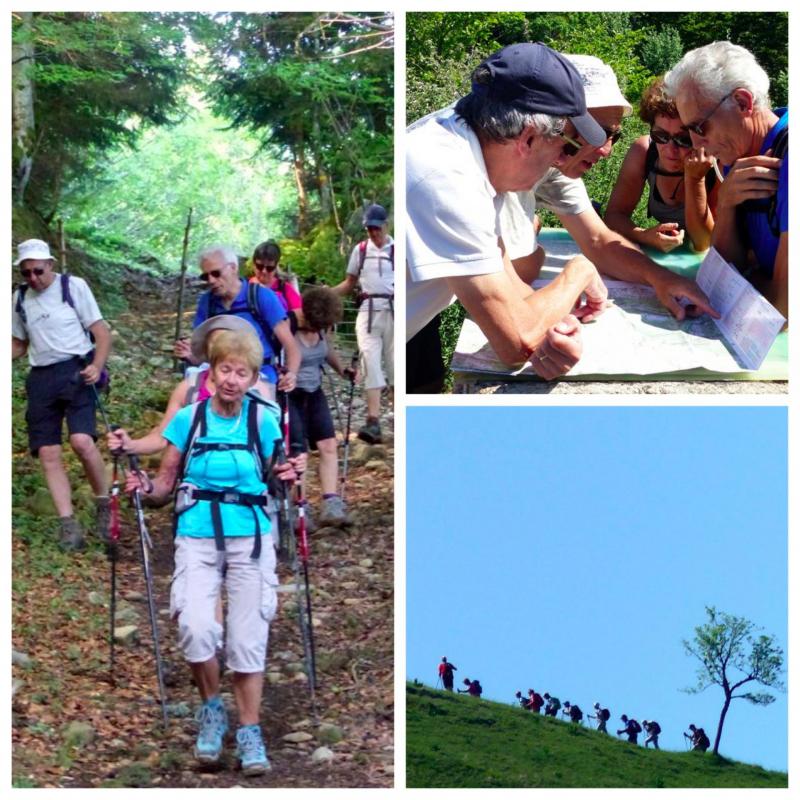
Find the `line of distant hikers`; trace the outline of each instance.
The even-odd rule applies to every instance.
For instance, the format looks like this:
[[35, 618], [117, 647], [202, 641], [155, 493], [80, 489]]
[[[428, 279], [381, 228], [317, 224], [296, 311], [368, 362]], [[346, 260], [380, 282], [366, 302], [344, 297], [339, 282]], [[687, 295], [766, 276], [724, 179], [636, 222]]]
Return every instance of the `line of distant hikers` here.
[[[530, 688], [525, 698], [520, 690], [515, 693], [516, 700], [521, 708], [538, 714], [542, 713], [543, 707], [545, 716], [558, 718], [559, 712], [572, 723], [580, 725], [584, 718], [584, 713], [579, 706], [566, 701], [562, 704], [558, 698], [546, 692], [542, 695]], [[629, 743], [638, 744], [638, 735], [643, 732], [647, 735], [643, 744], [647, 748], [651, 743], [655, 749], [659, 749], [658, 739], [661, 732], [661, 726], [654, 720], [643, 719], [641, 723], [623, 713], [620, 718], [623, 724], [622, 728], [616, 731], [618, 736], [625, 735]], [[704, 752], [710, 747], [710, 741], [703, 728], [690, 724], [689, 733], [683, 732], [684, 737], [691, 743], [691, 749]], [[438, 675], [444, 690], [453, 691], [454, 673], [458, 669], [443, 656], [438, 668]], [[609, 710], [596, 701], [593, 705], [594, 713], [585, 716], [596, 721], [596, 729], [600, 732], [608, 734], [607, 723], [612, 716]], [[482, 697], [483, 689], [479, 680], [466, 678], [462, 681], [466, 688], [456, 690], [460, 693], [466, 693], [478, 698]]]

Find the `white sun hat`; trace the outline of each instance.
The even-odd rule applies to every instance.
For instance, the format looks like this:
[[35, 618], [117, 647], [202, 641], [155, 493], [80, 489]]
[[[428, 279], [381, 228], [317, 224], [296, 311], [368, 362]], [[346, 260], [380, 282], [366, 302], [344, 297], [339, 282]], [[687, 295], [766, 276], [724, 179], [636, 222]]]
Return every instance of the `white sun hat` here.
[[573, 64], [580, 76], [584, 89], [587, 109], [606, 107], [622, 107], [624, 116], [630, 115], [632, 111], [631, 106], [625, 98], [620, 89], [614, 71], [598, 57], [580, 54], [565, 54], [566, 58]]
[[30, 239], [22, 242], [18, 245], [18, 257], [14, 262], [14, 266], [19, 266], [24, 260], [54, 260], [48, 245], [45, 241], [37, 239]]

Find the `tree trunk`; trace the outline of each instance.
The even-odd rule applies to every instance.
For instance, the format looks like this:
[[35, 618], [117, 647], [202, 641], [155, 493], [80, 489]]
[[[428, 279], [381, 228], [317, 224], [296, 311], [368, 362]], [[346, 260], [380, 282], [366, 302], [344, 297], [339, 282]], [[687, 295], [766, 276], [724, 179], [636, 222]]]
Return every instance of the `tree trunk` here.
[[13, 188], [14, 202], [21, 205], [33, 166], [33, 160], [31, 152], [35, 126], [34, 107], [34, 85], [31, 77], [34, 60], [34, 51], [32, 37], [33, 12], [19, 12], [20, 24], [18, 30], [20, 41], [13, 41], [12, 48], [12, 119], [14, 161], [13, 168]]
[[731, 695], [726, 693], [725, 700], [720, 716], [716, 735], [713, 749], [714, 755], [719, 755], [719, 745], [721, 738], [724, 721], [731, 702]]
[[320, 202], [320, 209], [322, 220], [329, 220], [333, 215], [333, 200], [329, 174], [324, 167], [319, 145], [321, 136], [318, 105], [314, 105], [312, 119], [311, 144], [314, 156], [316, 184]]
[[309, 218], [308, 199], [305, 187], [306, 183], [305, 146], [302, 135], [299, 131], [295, 138], [293, 150], [293, 165], [294, 175], [298, 196], [298, 236], [302, 237], [306, 235], [310, 229]]

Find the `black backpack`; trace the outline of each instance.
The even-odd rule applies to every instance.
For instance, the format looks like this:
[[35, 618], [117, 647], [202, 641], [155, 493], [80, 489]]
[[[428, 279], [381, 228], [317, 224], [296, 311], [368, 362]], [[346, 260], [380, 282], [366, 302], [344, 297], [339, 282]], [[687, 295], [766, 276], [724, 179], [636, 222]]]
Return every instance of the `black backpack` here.
[[628, 723], [629, 730], [638, 734], [642, 731], [641, 725], [634, 719], [630, 719]]
[[657, 722], [653, 721], [650, 724], [649, 731], [648, 731], [650, 735], [659, 735], [661, 732], [661, 727]]
[[606, 709], [601, 709], [599, 713], [600, 718], [604, 721], [608, 721], [610, 718], [610, 713], [609, 709], [605, 708]]
[[580, 722], [583, 718], [583, 713], [581, 709], [576, 705], [572, 705], [570, 709], [570, 719], [575, 722]]

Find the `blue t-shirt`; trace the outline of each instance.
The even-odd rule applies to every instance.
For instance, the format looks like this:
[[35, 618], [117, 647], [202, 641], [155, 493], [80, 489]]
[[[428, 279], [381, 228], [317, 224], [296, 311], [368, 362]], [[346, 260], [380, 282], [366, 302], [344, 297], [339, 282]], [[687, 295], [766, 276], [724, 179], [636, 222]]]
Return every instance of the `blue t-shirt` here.
[[[745, 217], [750, 247], [754, 252], [761, 271], [771, 278], [773, 273], [779, 242], [779, 236], [775, 236], [770, 228], [767, 212], [745, 211]], [[780, 233], [788, 231], [788, 187], [789, 165], [787, 149], [780, 166], [776, 203], [776, 219]], [[773, 111], [780, 119], [767, 135], [760, 150], [760, 154], [764, 154], [772, 147], [778, 133], [788, 126], [788, 108], [778, 108]], [[764, 208], [766, 209], [769, 201], [765, 201]]]
[[274, 327], [282, 321], [287, 319], [287, 313], [274, 291], [259, 285], [256, 295], [261, 322], [257, 321], [250, 312], [247, 300], [248, 282], [240, 278], [240, 291], [234, 299], [230, 308], [226, 309], [221, 301], [209, 290], [200, 295], [194, 320], [193, 328], [197, 327], [210, 317], [221, 314], [230, 314], [246, 319], [256, 330], [264, 350], [264, 366], [260, 372], [268, 382], [277, 383], [277, 374], [271, 363], [274, 353], [271, 338]]
[[[254, 455], [246, 450], [204, 452], [189, 458], [183, 480], [199, 488], [217, 491], [233, 489], [241, 493], [259, 495], [266, 491], [266, 484], [262, 481]], [[247, 418], [250, 398], [244, 397], [241, 414], [233, 418], [222, 417], [215, 413], [209, 403], [207, 407], [207, 437], [197, 437], [196, 442], [247, 444]], [[262, 535], [270, 533], [270, 521], [263, 506], [254, 508], [228, 503], [220, 503], [224, 536], [254, 536], [256, 531], [253, 510], [257, 513]], [[178, 516], [177, 535], [201, 538], [214, 538], [210, 501], [201, 500]], [[181, 451], [186, 446], [193, 417], [198, 403], [180, 409], [169, 423], [163, 435], [167, 440]], [[271, 411], [265, 409], [260, 415], [260, 435], [262, 450], [265, 458], [271, 457], [276, 439], [281, 437], [277, 420]]]

